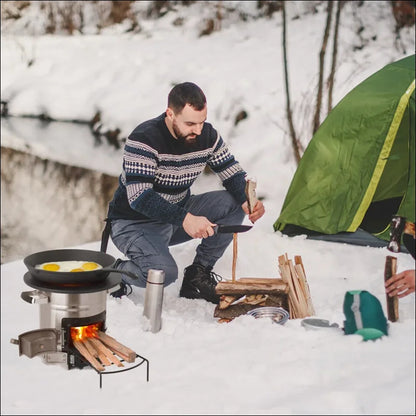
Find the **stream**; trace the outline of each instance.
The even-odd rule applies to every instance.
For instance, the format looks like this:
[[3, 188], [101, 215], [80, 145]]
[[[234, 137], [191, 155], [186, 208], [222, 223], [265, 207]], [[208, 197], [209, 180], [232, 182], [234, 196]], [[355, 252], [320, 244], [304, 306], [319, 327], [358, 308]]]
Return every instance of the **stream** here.
[[122, 150], [99, 141], [92, 134], [88, 125], [64, 122], [46, 122], [38, 119], [10, 117], [1, 119], [1, 263], [17, 260], [35, 252], [51, 249], [63, 248], [95, 241], [100, 239], [108, 204], [116, 187], [122, 158]]

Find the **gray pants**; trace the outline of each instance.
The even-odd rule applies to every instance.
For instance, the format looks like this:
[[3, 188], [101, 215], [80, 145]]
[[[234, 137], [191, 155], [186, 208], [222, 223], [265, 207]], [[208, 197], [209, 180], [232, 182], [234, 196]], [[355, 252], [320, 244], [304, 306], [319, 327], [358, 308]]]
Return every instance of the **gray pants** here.
[[[156, 220], [142, 221], [117, 219], [111, 221], [111, 238], [114, 244], [129, 260], [122, 262], [117, 268], [133, 273], [141, 278], [135, 279], [123, 274], [122, 279], [126, 282], [141, 287], [145, 287], [148, 269], [159, 269], [165, 271], [165, 287], [178, 279], [178, 267], [169, 250], [169, 246], [182, 243], [193, 239], [184, 231], [183, 227], [161, 222]], [[211, 222], [226, 225], [242, 224], [245, 214], [239, 203], [226, 191], [214, 191], [198, 195], [191, 196], [184, 208], [194, 215], [207, 217]], [[196, 254], [193, 262], [206, 266], [213, 266], [222, 255], [232, 240], [232, 234], [223, 234], [219, 233], [205, 239], [202, 239], [196, 250]]]

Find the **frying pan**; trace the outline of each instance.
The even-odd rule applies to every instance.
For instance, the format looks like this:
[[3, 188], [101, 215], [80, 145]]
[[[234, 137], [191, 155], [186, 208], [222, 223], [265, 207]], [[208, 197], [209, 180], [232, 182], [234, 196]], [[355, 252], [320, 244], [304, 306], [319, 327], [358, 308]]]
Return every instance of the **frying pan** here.
[[[75, 249], [60, 249], [58, 250], [48, 250], [32, 254], [24, 258], [24, 263], [33, 277], [40, 281], [50, 283], [61, 284], [74, 283], [86, 283], [99, 282], [105, 280], [110, 272], [113, 272], [125, 274], [134, 279], [138, 279], [138, 276], [128, 271], [122, 271], [113, 267], [115, 262], [115, 258], [108, 254], [91, 250]], [[89, 271], [75, 272], [69, 272], [49, 271], [36, 268], [37, 265], [48, 262], [59, 262], [61, 261], [78, 261], [95, 262], [102, 266], [102, 269], [98, 269]]]

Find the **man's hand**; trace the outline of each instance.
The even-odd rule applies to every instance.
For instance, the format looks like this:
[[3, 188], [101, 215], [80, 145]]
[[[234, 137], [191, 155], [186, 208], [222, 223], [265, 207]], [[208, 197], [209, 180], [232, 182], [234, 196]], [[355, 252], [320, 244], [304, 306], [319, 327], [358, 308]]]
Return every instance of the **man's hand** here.
[[386, 292], [390, 297], [396, 296], [396, 294], [399, 299], [412, 293], [415, 292], [415, 270], [407, 270], [400, 273], [396, 274], [391, 277], [385, 282]]
[[183, 227], [187, 234], [194, 238], [206, 238], [210, 236], [214, 235], [214, 230], [213, 228], [216, 224], [209, 221], [206, 217], [202, 216], [197, 216], [190, 214], [192, 213], [187, 213], [183, 222]]
[[249, 212], [249, 209], [247, 201], [242, 204], [242, 208], [244, 212], [248, 215], [249, 220], [253, 223], [254, 223], [264, 215], [265, 211], [265, 209], [263, 203], [259, 200], [258, 199], [253, 209], [252, 213]]

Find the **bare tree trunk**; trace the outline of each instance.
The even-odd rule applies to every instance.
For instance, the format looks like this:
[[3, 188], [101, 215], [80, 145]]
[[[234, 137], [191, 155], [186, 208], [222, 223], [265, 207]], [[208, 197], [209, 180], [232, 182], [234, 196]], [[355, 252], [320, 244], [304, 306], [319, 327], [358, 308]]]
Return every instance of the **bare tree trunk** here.
[[332, 58], [331, 71], [328, 80], [328, 114], [332, 109], [332, 97], [334, 82], [336, 66], [337, 53], [338, 37], [340, 17], [341, 9], [343, 5], [343, 0], [337, 0], [337, 8], [334, 29], [333, 47]]
[[282, 6], [283, 34], [282, 38], [283, 42], [283, 53], [284, 67], [285, 77], [286, 99], [286, 109], [292, 143], [294, 154], [297, 164], [298, 164], [301, 158], [299, 146], [299, 142], [296, 137], [296, 133], [293, 125], [292, 114], [290, 106], [290, 98], [289, 87], [288, 74], [287, 63], [286, 40], [286, 22], [285, 1], [282, 1]]
[[332, 16], [333, 1], [330, 0], [326, 3], [328, 4], [327, 13], [327, 18], [325, 30], [323, 40], [319, 57], [319, 77], [318, 86], [316, 107], [314, 119], [313, 124], [313, 133], [315, 133], [318, 128], [320, 124], [320, 115], [322, 100], [323, 77], [324, 67], [324, 61], [327, 43], [328, 40]]

